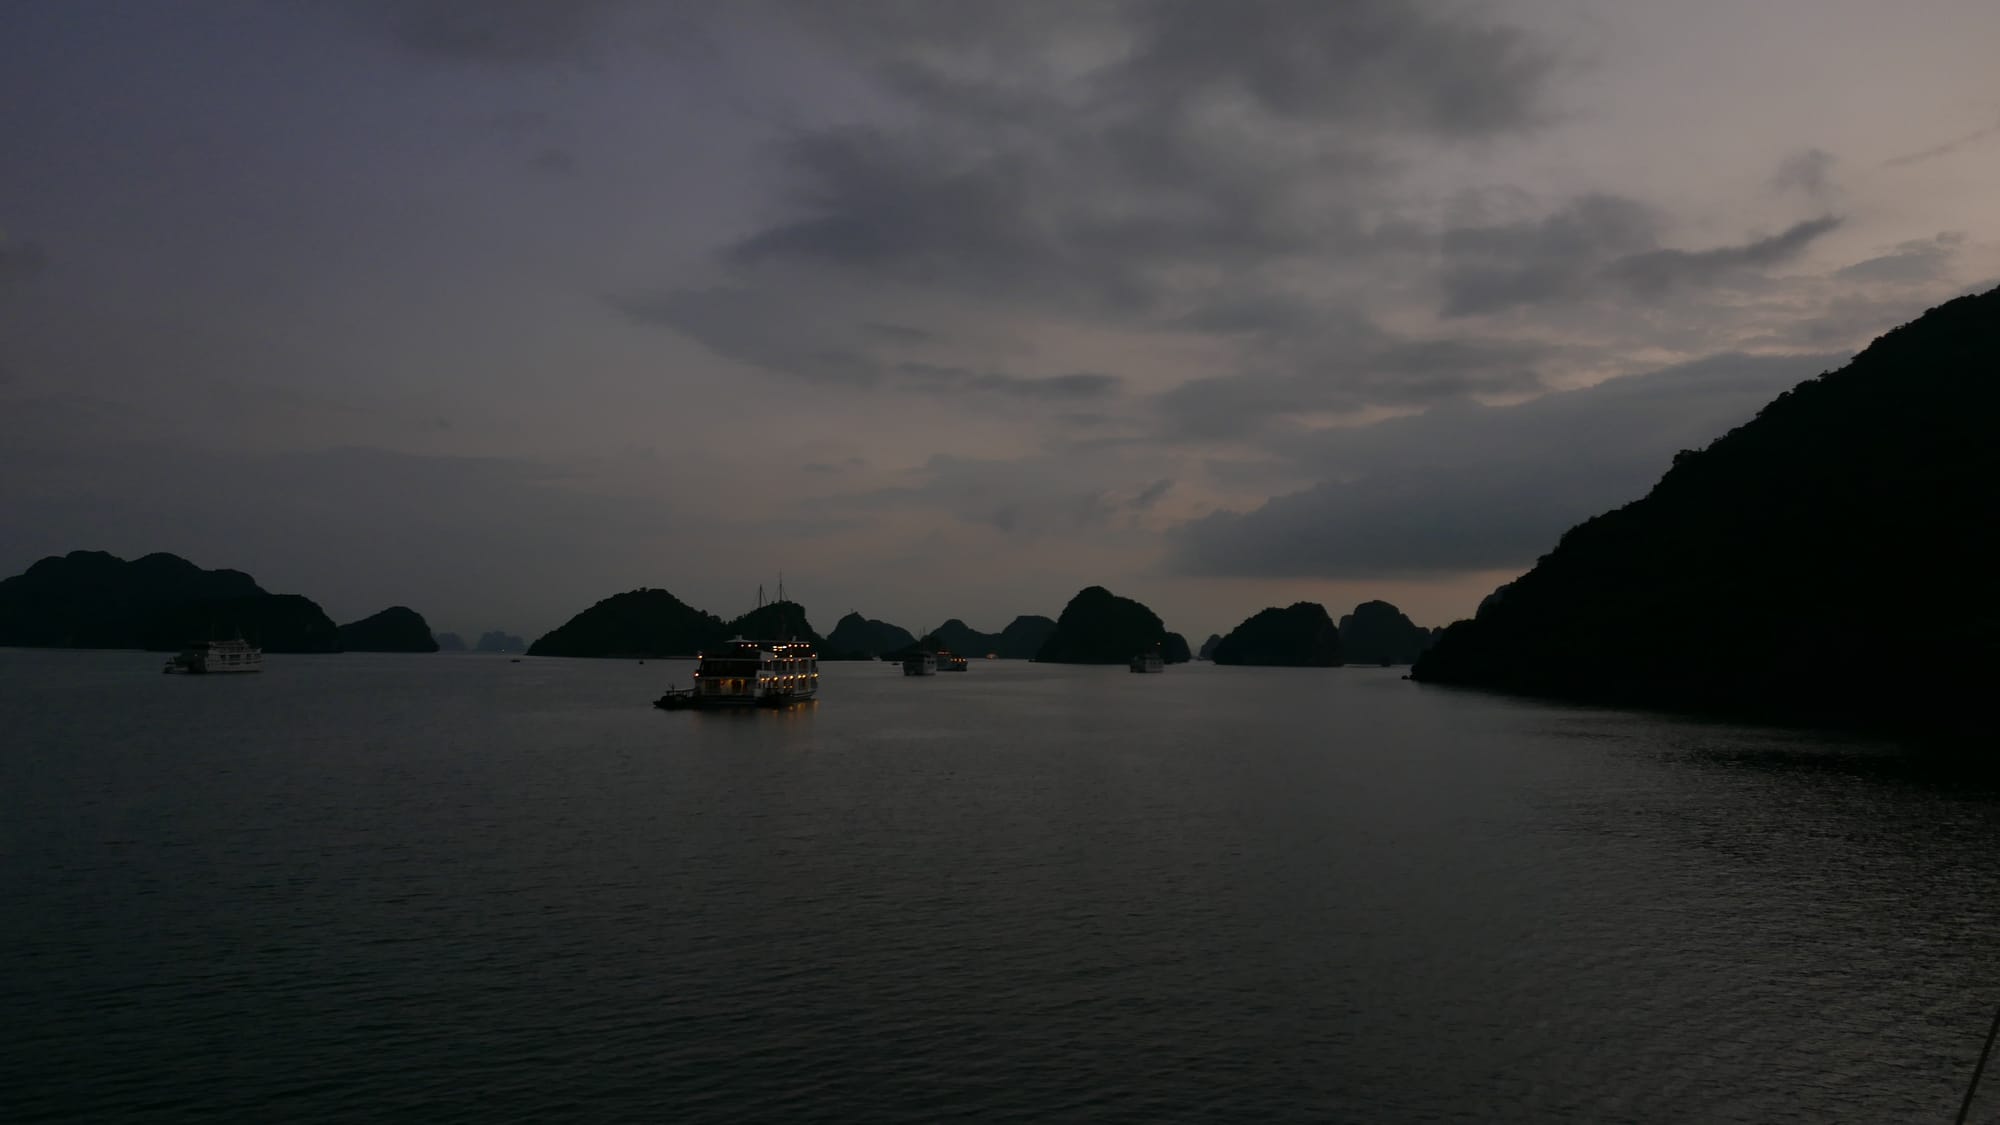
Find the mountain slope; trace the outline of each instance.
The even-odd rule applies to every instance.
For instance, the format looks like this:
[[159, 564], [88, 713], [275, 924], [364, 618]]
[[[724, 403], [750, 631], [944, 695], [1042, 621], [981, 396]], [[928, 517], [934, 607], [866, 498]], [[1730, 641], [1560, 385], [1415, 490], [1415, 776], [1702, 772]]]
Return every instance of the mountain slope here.
[[104, 552], [74, 551], [65, 556], [43, 558], [22, 574], [0, 581], [0, 644], [39, 647], [175, 649], [190, 641], [240, 633], [272, 652], [332, 652], [340, 649], [337, 629], [315, 603], [299, 595], [270, 595], [243, 571], [205, 570], [174, 554], [154, 553], [129, 562]]
[[[1123, 664], [1140, 653], [1159, 646], [1164, 653], [1168, 635], [1159, 617], [1141, 603], [1114, 595], [1101, 587], [1092, 586], [1080, 591], [1063, 610], [1055, 627], [1036, 655], [1036, 660], [1044, 663]], [[1180, 642], [1181, 660], [1185, 660], [1185, 641]]]
[[415, 611], [403, 606], [394, 606], [358, 621], [338, 626], [341, 650], [353, 652], [396, 652], [427, 653], [440, 651], [441, 642], [433, 636], [425, 619]]
[[1731, 709], [1809, 721], [1861, 722], [1914, 730], [1967, 730], [2000, 665], [2000, 612], [1987, 589], [2000, 561], [2000, 445], [1990, 431], [2000, 400], [2000, 290], [1954, 300], [1881, 337], [1844, 368], [1799, 385], [1701, 452], [1683, 452], [1647, 497], [1574, 527], [1535, 568], [1487, 601], [1474, 619], [1451, 626], [1411, 672], [1419, 680], [1621, 703]]
[[529, 648], [530, 655], [590, 657], [623, 656], [689, 656], [730, 636], [722, 620], [685, 604], [664, 589], [643, 588], [603, 599], [538, 639]]
[[1322, 605], [1300, 601], [1286, 608], [1267, 608], [1247, 619], [1215, 645], [1210, 658], [1218, 665], [1307, 666], [1318, 667], [1336, 666], [1342, 662], [1341, 638], [1332, 619]]

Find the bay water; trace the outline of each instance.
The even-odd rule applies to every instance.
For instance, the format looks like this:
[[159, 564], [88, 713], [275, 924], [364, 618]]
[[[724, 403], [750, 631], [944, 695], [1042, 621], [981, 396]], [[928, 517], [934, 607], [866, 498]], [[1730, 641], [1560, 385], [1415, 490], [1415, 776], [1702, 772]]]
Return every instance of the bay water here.
[[[648, 705], [688, 664], [462, 656], [271, 656], [259, 676], [164, 677], [156, 653], [0, 651], [0, 1121], [644, 1121], [1893, 1122], [1950, 1120], [2000, 996], [2000, 790], [1987, 777], [1892, 743], [1512, 699], [1413, 684], [1393, 670], [1172, 667], [1165, 674], [981, 660], [964, 673], [911, 679], [885, 663], [827, 664], [819, 703], [779, 713], [661, 713]], [[1974, 1117], [2000, 1120], [2000, 1083]]]

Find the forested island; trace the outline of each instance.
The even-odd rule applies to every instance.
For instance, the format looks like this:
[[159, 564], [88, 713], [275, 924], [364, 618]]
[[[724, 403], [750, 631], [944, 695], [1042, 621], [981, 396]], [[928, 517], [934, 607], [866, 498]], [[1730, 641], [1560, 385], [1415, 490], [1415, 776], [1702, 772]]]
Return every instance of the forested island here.
[[1324, 607], [1315, 603], [1299, 602], [1285, 608], [1268, 608], [1250, 617], [1216, 644], [1209, 656], [1216, 664], [1226, 665], [1307, 666], [1335, 666], [1343, 663], [1340, 632]]
[[2000, 562], [2000, 535], [1994, 531], [2000, 460], [1992, 422], [2000, 405], [2000, 289], [1952, 301], [1881, 337], [1846, 366], [1786, 391], [1749, 422], [1699, 451], [1683, 451], [1646, 497], [1577, 525], [1529, 572], [1487, 599], [1473, 619], [1452, 625], [1412, 671], [1413, 679], [1607, 703], [1726, 710], [1776, 718], [1952, 734], [1973, 734], [2000, 660], [2000, 611], [1987, 589]]

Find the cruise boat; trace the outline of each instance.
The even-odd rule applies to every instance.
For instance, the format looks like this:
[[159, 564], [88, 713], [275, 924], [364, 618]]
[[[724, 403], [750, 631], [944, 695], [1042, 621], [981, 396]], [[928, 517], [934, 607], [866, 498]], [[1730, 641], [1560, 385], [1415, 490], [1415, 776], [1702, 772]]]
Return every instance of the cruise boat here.
[[1129, 670], [1134, 673], [1160, 673], [1164, 671], [1164, 662], [1160, 653], [1156, 650], [1150, 650], [1130, 658]]
[[718, 647], [700, 652], [692, 689], [671, 689], [655, 702], [661, 709], [747, 707], [774, 707], [812, 700], [817, 694], [819, 675], [816, 652], [810, 642], [733, 639]]
[[940, 672], [963, 672], [967, 670], [968, 662], [966, 657], [954, 654], [947, 651], [940, 651], [935, 656], [936, 670]]
[[932, 653], [920, 651], [905, 657], [902, 662], [903, 674], [910, 676], [927, 676], [935, 674], [939, 667], [937, 658]]
[[252, 673], [261, 671], [263, 655], [260, 647], [251, 644], [238, 637], [227, 640], [197, 642], [167, 661], [162, 670], [166, 673], [193, 674], [232, 673]]

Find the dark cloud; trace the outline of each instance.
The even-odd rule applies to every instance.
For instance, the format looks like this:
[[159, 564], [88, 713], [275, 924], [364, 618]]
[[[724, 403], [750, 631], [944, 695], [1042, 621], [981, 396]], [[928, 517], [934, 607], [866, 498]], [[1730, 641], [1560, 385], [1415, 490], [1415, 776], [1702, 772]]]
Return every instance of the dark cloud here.
[[1141, 511], [1150, 509], [1170, 491], [1176, 482], [1170, 478], [1163, 478], [1147, 486], [1127, 503], [1130, 508]]
[[[728, 358], [809, 381], [857, 387], [888, 386], [936, 395], [993, 394], [1021, 400], [1074, 403], [1116, 396], [1124, 382], [1119, 376], [1091, 371], [1038, 376], [913, 361], [890, 362], [875, 353], [885, 334], [881, 323], [852, 324], [833, 311], [807, 321], [794, 314], [781, 325], [771, 321], [778, 303], [759, 291], [734, 288], [708, 288], [649, 295], [607, 296], [608, 307], [639, 323], [672, 329]], [[891, 326], [897, 330], [887, 334], [894, 343], [915, 343], [929, 338], [920, 330]]]
[[1884, 167], [1905, 167], [1944, 157], [2000, 133], [2000, 123], [1996, 123], [1962, 135], [1937, 145], [1884, 161]]
[[1444, 295], [1443, 314], [1448, 317], [1478, 315], [1575, 297], [1588, 292], [1593, 273], [1613, 258], [1655, 247], [1663, 219], [1653, 208], [1631, 199], [1605, 193], [1577, 197], [1543, 219], [1482, 226], [1462, 226], [1445, 230], [1439, 240], [1444, 262], [1440, 280]]
[[1172, 564], [1179, 572], [1201, 575], [1346, 578], [1526, 567], [1576, 521], [1641, 496], [1681, 448], [1701, 446], [1748, 418], [1780, 391], [1835, 364], [1833, 356], [1757, 357], [1728, 355], [1505, 407], [1457, 404], [1371, 426], [1325, 433], [1299, 449], [1294, 467], [1319, 477], [1323, 483], [1273, 499], [1248, 514], [1219, 513], [1186, 525], [1174, 534]]
[[1832, 170], [1837, 160], [1832, 154], [1816, 148], [1810, 148], [1793, 154], [1782, 160], [1772, 178], [1772, 188], [1780, 193], [1798, 191], [1813, 199], [1824, 199], [1832, 190]]
[[801, 6], [788, 9], [836, 43], [910, 106], [914, 118], [901, 125], [809, 129], [783, 142], [792, 213], [729, 248], [727, 262], [755, 276], [793, 268], [831, 268], [862, 282], [903, 284], [1147, 326], [1196, 313], [1183, 324], [1229, 332], [1276, 315], [1289, 296], [1260, 276], [1278, 265], [1419, 251], [1424, 236], [1375, 196], [1391, 166], [1386, 146], [1421, 136], [1448, 143], [1533, 127], [1539, 121], [1552, 59], [1522, 32], [1439, 4], [1357, 0], [1339, 4], [1262, 0], [1219, 7], [1186, 0], [1134, 0], [1115, 4]]
[[1100, 373], [1075, 373], [1044, 377], [1027, 377], [989, 373], [976, 376], [967, 382], [968, 388], [979, 391], [988, 391], [1026, 398], [1065, 400], [1095, 399], [1117, 394], [1122, 382], [1121, 377]]
[[1391, 0], [1257, 0], [1220, 5], [1204, 0], [1166, 0], [1140, 7], [1136, 50], [1105, 79], [1123, 97], [1192, 101], [1219, 95], [1243, 95], [1274, 117], [1317, 121], [1334, 120], [1455, 137], [1487, 135], [1530, 127], [1542, 119], [1540, 98], [1555, 57], [1516, 28], [1483, 22], [1429, 5]]
[[1603, 277], [1623, 284], [1641, 296], [1656, 296], [1681, 285], [1704, 285], [1730, 273], [1778, 265], [1799, 255], [1812, 241], [1839, 227], [1843, 220], [1835, 216], [1824, 216], [1795, 224], [1778, 234], [1737, 245], [1698, 251], [1664, 249], [1632, 255], [1610, 263], [1603, 271]]
[[1026, 399], [1070, 401], [1104, 398], [1118, 393], [1123, 380], [1117, 376], [1099, 373], [1073, 373], [1042, 377], [1022, 376], [993, 372], [978, 372], [955, 366], [918, 363], [904, 363], [896, 365], [895, 372], [908, 378], [905, 386], [931, 394], [956, 394], [968, 392], [985, 392]]
[[1842, 219], [1830, 215], [1800, 222], [1778, 234], [1737, 245], [1695, 251], [1658, 247], [1657, 238], [1665, 220], [1653, 209], [1632, 199], [1600, 194], [1577, 198], [1541, 220], [1447, 229], [1441, 237], [1443, 315], [1450, 317], [1490, 314], [1516, 308], [1593, 298], [1608, 284], [1643, 297], [1656, 297], [1676, 287], [1710, 285], [1733, 274], [1779, 265], [1797, 256], [1814, 240], [1840, 226]]
[[1170, 437], [1190, 439], [1240, 438], [1285, 426], [1300, 415], [1354, 413], [1372, 406], [1426, 407], [1441, 401], [1481, 394], [1512, 394], [1540, 389], [1537, 363], [1547, 354], [1546, 346], [1522, 341], [1469, 338], [1394, 340], [1379, 335], [1372, 343], [1346, 351], [1330, 348], [1317, 366], [1307, 365], [1292, 374], [1254, 373], [1194, 379], [1159, 395], [1155, 402]]
[[1952, 260], [1965, 241], [1963, 234], [1944, 232], [1930, 239], [1906, 241], [1887, 254], [1864, 260], [1837, 271], [1835, 276], [1842, 279], [1862, 282], [1914, 283], [1933, 281], [1947, 274]]

